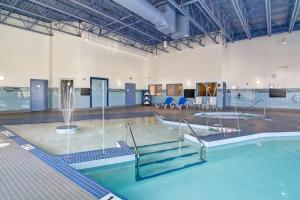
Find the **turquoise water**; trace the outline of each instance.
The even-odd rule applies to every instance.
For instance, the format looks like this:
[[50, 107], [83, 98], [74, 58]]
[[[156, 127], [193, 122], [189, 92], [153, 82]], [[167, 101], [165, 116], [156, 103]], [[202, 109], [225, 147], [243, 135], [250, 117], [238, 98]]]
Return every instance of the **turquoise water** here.
[[[220, 148], [208, 151], [208, 158], [206, 163], [199, 164], [198, 160], [199, 156], [197, 147], [188, 143], [182, 143], [179, 149], [177, 142], [140, 148], [142, 156], [140, 162], [141, 166], [140, 171], [141, 176], [146, 178], [140, 181], [136, 181], [135, 176], [135, 166], [133, 162], [129, 164], [83, 170], [82, 172], [98, 182], [110, 188], [129, 199], [146, 200], [168, 199], [211, 200], [233, 200], [237, 199], [250, 200], [263, 200], [300, 199], [300, 140], [290, 140], [286, 141], [263, 141], [228, 148]], [[181, 169], [161, 176], [161, 172], [165, 172], [172, 171], [172, 169]], [[187, 166], [183, 170], [182, 166]], [[151, 178], [153, 174], [155, 177]]]

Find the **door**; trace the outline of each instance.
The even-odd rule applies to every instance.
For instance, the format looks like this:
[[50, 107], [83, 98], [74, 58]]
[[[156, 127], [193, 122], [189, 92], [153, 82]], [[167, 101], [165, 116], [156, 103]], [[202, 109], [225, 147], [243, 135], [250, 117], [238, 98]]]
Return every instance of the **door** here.
[[48, 110], [48, 80], [31, 79], [30, 82], [30, 110], [33, 111], [44, 111]]
[[128, 106], [135, 106], [136, 104], [136, 84], [134, 83], [125, 83], [125, 105]]
[[90, 107], [97, 107], [108, 106], [108, 79], [101, 78], [97, 78], [91, 77], [90, 81], [91, 93], [91, 98]]

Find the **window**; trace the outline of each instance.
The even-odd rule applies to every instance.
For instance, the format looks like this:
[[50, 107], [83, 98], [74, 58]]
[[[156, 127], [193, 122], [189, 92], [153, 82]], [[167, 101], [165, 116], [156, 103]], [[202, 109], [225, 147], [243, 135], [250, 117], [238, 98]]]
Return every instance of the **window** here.
[[162, 85], [160, 84], [150, 84], [149, 87], [149, 91], [151, 96], [162, 96]]
[[206, 96], [206, 85], [203, 83], [197, 83], [198, 96]]
[[217, 96], [217, 83], [215, 82], [210, 82], [208, 83], [197, 83], [197, 95], [200, 96]]
[[211, 96], [217, 96], [217, 83], [215, 82], [210, 82], [212, 83], [207, 83], [207, 87], [208, 91], [207, 90], [208, 94], [206, 95]]
[[183, 88], [182, 84], [167, 84], [167, 96], [181, 96], [182, 94]]

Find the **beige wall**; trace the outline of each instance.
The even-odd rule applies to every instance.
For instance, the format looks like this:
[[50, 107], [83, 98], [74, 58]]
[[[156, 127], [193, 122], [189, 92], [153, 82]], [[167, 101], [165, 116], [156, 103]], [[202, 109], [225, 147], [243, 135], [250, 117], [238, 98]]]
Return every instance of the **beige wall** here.
[[[274, 84], [275, 87], [288, 87], [292, 88], [295, 87], [300, 88], [300, 80], [297, 75], [300, 74], [300, 32], [294, 32], [291, 34], [287, 34], [287, 44], [283, 46], [281, 42], [282, 34], [273, 35], [272, 37], [262, 37], [256, 38], [250, 41], [249, 40], [245, 40], [229, 44], [227, 49], [224, 49], [223, 73], [222, 77], [230, 85], [235, 85], [242, 88], [268, 88], [270, 84]], [[259, 85], [255, 84], [257, 79], [261, 82]]]
[[203, 81], [220, 81], [222, 78], [222, 62], [223, 58], [221, 45], [209, 45], [205, 47], [197, 46], [193, 49], [187, 49], [180, 51], [175, 50], [168, 54], [166, 53], [159, 54], [158, 56], [153, 56], [148, 62], [149, 71], [150, 83], [158, 83], [163, 84], [164, 89], [167, 83], [183, 83], [185, 88], [195, 88], [195, 83]]
[[18, 29], [2, 25], [0, 25], [0, 74], [5, 75], [5, 80], [0, 82], [0, 86], [19, 86], [24, 87], [29, 86], [29, 82], [30, 78], [48, 79], [49, 59], [49, 37], [44, 35], [38, 34], [33, 34], [32, 32], [20, 30]]
[[124, 88], [125, 82], [133, 82], [137, 84], [137, 88], [141, 89], [146, 87], [146, 62], [148, 54], [141, 53], [131, 49], [120, 46], [114, 42], [109, 41], [91, 37], [89, 41], [85, 41], [81, 38], [61, 33], [55, 32], [53, 37], [46, 36], [31, 32], [2, 25], [0, 25], [0, 43], [1, 47], [0, 52], [1, 61], [0, 66], [0, 74], [4, 75], [6, 80], [0, 82], [0, 86], [29, 86], [29, 82], [30, 78], [49, 79], [49, 86], [58, 87], [60, 78], [70, 78], [75, 79], [75, 83], [76, 87], [89, 87], [89, 80], [90, 76], [97, 77], [109, 78], [110, 82], [110, 88]]
[[[222, 45], [211, 44], [203, 48], [198, 46], [193, 49], [186, 49], [183, 51], [173, 51], [169, 54], [161, 54], [150, 59], [148, 63], [149, 69], [148, 75], [152, 78], [149, 82], [158, 83], [162, 83], [165, 88], [165, 83], [183, 83], [186, 88], [191, 87], [195, 87], [195, 82], [206, 81], [223, 81], [227, 82], [229, 87], [234, 86], [241, 88], [268, 88], [270, 83], [277, 87], [300, 88], [300, 80], [297, 75], [300, 74], [300, 31], [290, 34], [286, 34], [287, 42], [286, 46], [281, 44], [282, 34], [275, 34], [270, 37], [261, 37], [250, 40], [245, 40], [229, 43], [227, 47]], [[258, 79], [261, 84], [255, 84]], [[191, 86], [186, 85], [189, 82]]]
[[[266, 88], [269, 84], [273, 84], [277, 87], [300, 87], [300, 80], [298, 76], [300, 72], [300, 58], [299, 54], [300, 38], [300, 31], [287, 34], [287, 45], [281, 45], [281, 34], [275, 34], [271, 37], [263, 37], [235, 42], [226, 47], [222, 45], [208, 44], [205, 48], [195, 45], [195, 49], [185, 49], [181, 51], [172, 50], [169, 54], [160, 52], [158, 56], [146, 54], [107, 40], [92, 37], [88, 42], [77, 37], [55, 32], [54, 38], [47, 36], [2, 25], [0, 25], [0, 74], [4, 75], [6, 80], [0, 82], [0, 86], [28, 86], [30, 78], [48, 79], [51, 86], [58, 86], [60, 78], [74, 78], [77, 87], [89, 87], [89, 76], [101, 77], [110, 79], [110, 88], [124, 88], [124, 82], [137, 82], [137, 88], [141, 89], [146, 88], [149, 83], [162, 83], [164, 87], [168, 83], [183, 83], [185, 88], [194, 88], [196, 82], [207, 81], [226, 81], [230, 86], [234, 85], [243, 88]], [[255, 84], [256, 79], [260, 81], [259, 85]]]

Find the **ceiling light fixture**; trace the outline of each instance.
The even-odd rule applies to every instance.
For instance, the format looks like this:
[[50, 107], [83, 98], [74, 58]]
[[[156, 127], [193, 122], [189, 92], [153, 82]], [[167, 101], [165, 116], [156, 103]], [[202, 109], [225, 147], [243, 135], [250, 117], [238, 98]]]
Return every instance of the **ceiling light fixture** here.
[[0, 81], [4, 81], [5, 79], [6, 78], [2, 75], [0, 75]]
[[168, 44], [169, 43], [165, 40], [163, 43], [163, 47], [166, 48], [167, 48]]
[[285, 33], [282, 34], [281, 43], [282, 45], [286, 45], [287, 43], [287, 38]]
[[83, 32], [81, 37], [82, 37], [84, 41], [88, 42], [90, 37], [88, 30], [89, 29], [85, 29]]

